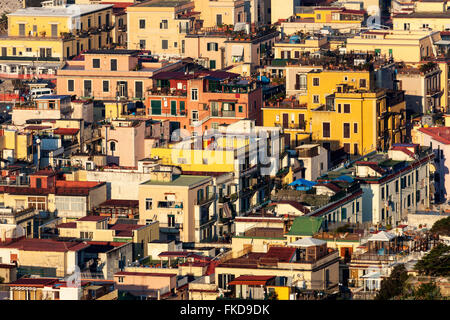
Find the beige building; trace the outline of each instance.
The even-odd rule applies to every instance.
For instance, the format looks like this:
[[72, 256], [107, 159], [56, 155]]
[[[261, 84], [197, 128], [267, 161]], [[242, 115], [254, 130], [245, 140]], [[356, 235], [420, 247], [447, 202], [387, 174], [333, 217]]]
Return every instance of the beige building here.
[[325, 50], [329, 48], [329, 44], [326, 37], [314, 37], [307, 37], [295, 39], [286, 38], [282, 40], [276, 42], [273, 47], [274, 55], [274, 59], [298, 59], [303, 54], [307, 52], [310, 53], [316, 52], [321, 50], [321, 49]]
[[200, 13], [200, 19], [203, 20], [203, 27], [207, 28], [224, 25], [234, 25], [237, 23], [250, 22], [250, 12], [245, 10], [246, 1], [242, 0], [221, 0], [217, 1], [203, 0], [194, 0], [195, 7], [195, 11]]
[[137, 221], [131, 219], [128, 224], [120, 223], [115, 223], [107, 217], [101, 216], [87, 216], [72, 222], [68, 222], [57, 225], [60, 237], [66, 238], [76, 238], [91, 241], [102, 241], [129, 242], [133, 243], [133, 260], [148, 256], [147, 244], [154, 240], [159, 240], [159, 222], [155, 221], [146, 225], [137, 224]]
[[162, 238], [173, 239], [177, 238], [184, 242], [198, 242], [213, 238], [216, 232], [215, 227], [216, 217], [216, 195], [213, 186], [213, 178], [206, 176], [182, 175], [177, 175], [169, 171], [155, 171], [150, 174], [151, 179], [139, 185], [139, 201], [140, 223], [145, 224], [154, 221], [159, 221], [161, 234]]
[[138, 3], [131, 6], [127, 7], [128, 49], [141, 49], [150, 50], [152, 54], [163, 56], [179, 56], [183, 55], [186, 46], [184, 42], [184, 37], [194, 26], [195, 17], [198, 15], [193, 12], [194, 2], [189, 1], [163, 0], [156, 0]]
[[370, 52], [387, 57], [391, 57], [396, 61], [400, 61], [412, 63], [418, 63], [426, 57], [436, 56], [435, 43], [441, 39], [439, 31], [414, 31], [392, 30], [378, 30], [374, 31], [368, 31], [347, 40], [346, 52]]

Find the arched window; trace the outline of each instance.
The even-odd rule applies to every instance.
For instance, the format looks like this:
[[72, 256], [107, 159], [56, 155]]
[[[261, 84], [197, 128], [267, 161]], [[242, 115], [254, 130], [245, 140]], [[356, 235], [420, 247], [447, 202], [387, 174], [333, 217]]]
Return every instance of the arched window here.
[[110, 141], [110, 149], [113, 153], [116, 149], [116, 144], [113, 140], [111, 143]]

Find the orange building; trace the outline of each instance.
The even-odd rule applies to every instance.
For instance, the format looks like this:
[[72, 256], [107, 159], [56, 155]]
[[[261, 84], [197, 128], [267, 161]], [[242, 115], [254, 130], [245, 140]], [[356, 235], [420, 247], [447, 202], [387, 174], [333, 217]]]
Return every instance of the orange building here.
[[201, 128], [201, 133], [205, 130], [218, 128], [220, 124], [231, 124], [243, 119], [251, 119], [256, 121], [256, 125], [261, 125], [262, 88], [254, 81], [243, 78], [236, 74], [223, 71], [211, 71], [207, 70], [187, 74], [183, 72], [162, 72], [152, 77], [153, 81], [153, 89], [149, 91], [146, 103], [146, 113], [154, 119], [168, 119], [171, 123], [171, 132], [178, 128], [193, 132], [195, 128]]

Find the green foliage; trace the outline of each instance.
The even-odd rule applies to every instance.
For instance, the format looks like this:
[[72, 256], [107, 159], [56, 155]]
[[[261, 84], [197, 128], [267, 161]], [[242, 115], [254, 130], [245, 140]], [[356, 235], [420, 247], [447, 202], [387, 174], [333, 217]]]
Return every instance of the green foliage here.
[[390, 276], [386, 279], [382, 280], [381, 284], [381, 288], [379, 292], [375, 298], [375, 300], [387, 300], [395, 298], [401, 296], [405, 287], [406, 282], [408, 278], [408, 275], [404, 264], [400, 264], [395, 266]]
[[421, 274], [431, 276], [450, 276], [450, 247], [443, 244], [439, 244], [439, 245], [435, 247], [426, 255], [422, 259], [418, 261], [414, 268]]
[[430, 231], [433, 233], [441, 235], [450, 236], [450, 217], [448, 217], [443, 219], [442, 219], [435, 222], [432, 227]]
[[416, 300], [438, 300], [443, 299], [443, 298], [441, 294], [440, 289], [434, 282], [429, 282], [431, 283], [422, 283], [415, 291], [414, 289], [413, 298]]

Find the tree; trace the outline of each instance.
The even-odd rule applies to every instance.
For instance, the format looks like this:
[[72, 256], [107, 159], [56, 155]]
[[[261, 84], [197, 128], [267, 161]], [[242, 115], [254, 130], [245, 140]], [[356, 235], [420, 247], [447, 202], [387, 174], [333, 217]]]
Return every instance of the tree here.
[[435, 222], [430, 230], [433, 233], [446, 236], [450, 236], [450, 217], [446, 217], [448, 218], [441, 219]]
[[450, 276], [450, 246], [445, 245], [441, 243], [435, 247], [426, 255], [422, 259], [418, 261], [414, 268], [421, 274], [431, 276]]
[[400, 296], [403, 292], [408, 276], [406, 269], [403, 263], [395, 266], [390, 275], [387, 279], [383, 279], [381, 283], [381, 288], [379, 292], [375, 298], [375, 300], [387, 300], [395, 298]]
[[429, 282], [431, 283], [423, 283], [415, 290], [414, 291], [413, 295], [414, 299], [419, 300], [439, 300], [443, 298], [441, 294], [440, 289], [434, 282]]

